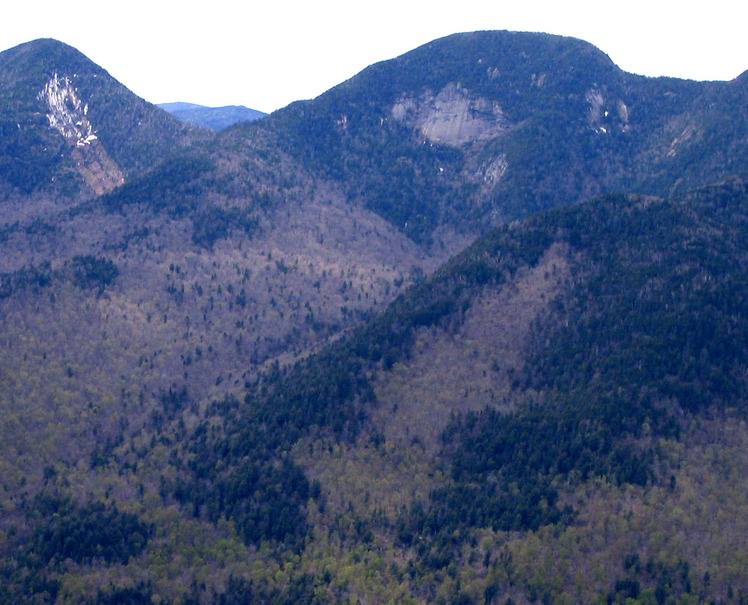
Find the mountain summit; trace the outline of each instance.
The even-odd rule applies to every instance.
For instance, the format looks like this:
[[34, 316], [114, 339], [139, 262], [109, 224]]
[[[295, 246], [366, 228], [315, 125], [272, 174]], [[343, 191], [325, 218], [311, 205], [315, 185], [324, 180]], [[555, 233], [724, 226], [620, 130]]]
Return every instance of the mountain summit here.
[[151, 166], [165, 155], [186, 147], [201, 136], [169, 115], [139, 98], [75, 49], [55, 40], [40, 39], [0, 53], [0, 104], [2, 112], [2, 152], [0, 156], [0, 190], [7, 193], [34, 194], [49, 196], [93, 195], [107, 192]]
[[[257, 124], [246, 124], [225, 133], [226, 138], [251, 137], [253, 132], [273, 133], [275, 141], [310, 168], [339, 181], [348, 193], [422, 243], [440, 228], [471, 225], [476, 230], [540, 210], [579, 201], [604, 192], [641, 189], [654, 194], [667, 194], [675, 184], [696, 183], [700, 177], [691, 171], [693, 164], [679, 159], [704, 152], [691, 150], [719, 137], [737, 143], [744, 140], [747, 126], [744, 115], [724, 117], [726, 106], [715, 99], [737, 84], [691, 82], [667, 78], [651, 79], [624, 73], [600, 50], [581, 40], [541, 34], [506, 32], [475, 32], [442, 38], [392, 60], [376, 64], [314, 100], [292, 104]], [[723, 177], [730, 173], [716, 158], [707, 170]]]

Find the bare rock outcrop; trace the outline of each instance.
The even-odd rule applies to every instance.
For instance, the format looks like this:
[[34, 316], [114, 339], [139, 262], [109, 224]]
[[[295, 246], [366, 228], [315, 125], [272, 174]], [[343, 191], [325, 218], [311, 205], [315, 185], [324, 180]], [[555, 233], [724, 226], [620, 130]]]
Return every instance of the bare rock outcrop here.
[[509, 127], [509, 122], [498, 103], [479, 97], [472, 96], [469, 91], [457, 84], [451, 83], [436, 95], [431, 92], [427, 92], [418, 97], [401, 98], [391, 109], [391, 114], [394, 119], [405, 122], [416, 129], [429, 141], [456, 147], [479, 141], [489, 140], [500, 134]]

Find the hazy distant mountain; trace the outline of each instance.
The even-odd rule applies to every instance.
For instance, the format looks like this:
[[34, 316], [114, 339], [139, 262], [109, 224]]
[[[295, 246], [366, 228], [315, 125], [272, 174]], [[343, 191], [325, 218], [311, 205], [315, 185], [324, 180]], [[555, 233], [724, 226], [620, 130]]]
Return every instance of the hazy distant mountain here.
[[746, 414], [748, 350], [747, 76], [725, 83], [642, 78], [620, 71], [603, 52], [580, 40], [537, 34], [483, 32], [450, 36], [367, 69], [318, 98], [215, 132], [187, 125], [133, 95], [72, 48], [46, 39], [0, 53], [0, 412], [0, 602], [521, 603], [741, 603], [747, 594], [748, 476]]
[[238, 122], [253, 121], [265, 117], [265, 113], [242, 106], [208, 107], [190, 103], [177, 102], [160, 104], [158, 106], [183, 121], [192, 124], [209, 128], [213, 130], [221, 130]]

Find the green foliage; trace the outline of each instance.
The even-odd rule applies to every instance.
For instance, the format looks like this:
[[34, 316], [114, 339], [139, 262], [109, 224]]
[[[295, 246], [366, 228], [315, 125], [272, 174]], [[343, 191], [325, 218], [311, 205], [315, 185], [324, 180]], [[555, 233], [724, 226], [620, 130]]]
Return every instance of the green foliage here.
[[88, 255], [86, 256], [77, 256], [72, 259], [71, 264], [73, 272], [73, 280], [76, 286], [83, 288], [97, 288], [101, 291], [104, 287], [113, 283], [119, 274], [117, 266], [109, 259]]
[[173, 217], [181, 217], [194, 209], [204, 194], [204, 187], [201, 178], [215, 168], [215, 164], [205, 157], [183, 156], [167, 160], [158, 165], [140, 178], [126, 184], [101, 198], [100, 202], [108, 211], [122, 211], [127, 207], [133, 205], [141, 205], [154, 212], [164, 212]]
[[83, 289], [96, 289], [101, 292], [115, 281], [119, 274], [119, 270], [114, 262], [107, 258], [90, 255], [76, 256], [64, 263], [57, 269], [52, 269], [50, 263], [46, 262], [36, 266], [25, 267], [12, 273], [0, 274], [0, 299], [7, 298], [29, 289], [36, 294], [43, 288], [47, 288], [57, 281], [69, 280], [77, 287]]
[[[220, 239], [226, 238], [234, 230], [251, 235], [258, 229], [258, 220], [251, 210], [223, 207], [206, 202], [205, 198], [208, 192], [224, 193], [223, 188], [229, 188], [226, 193], [236, 195], [233, 184], [217, 177], [217, 163], [207, 156], [184, 155], [166, 160], [141, 177], [126, 184], [100, 199], [100, 203], [110, 212], [123, 212], [134, 205], [154, 213], [163, 213], [172, 218], [190, 217], [192, 221], [192, 240], [195, 245], [210, 249]], [[269, 204], [267, 195], [252, 194], [255, 210]]]
[[119, 511], [116, 506], [106, 506], [100, 503], [91, 503], [79, 508], [65, 498], [41, 494], [34, 502], [27, 514], [35, 521], [35, 528], [24, 549], [29, 559], [41, 566], [70, 559], [78, 563], [100, 560], [106, 563], [127, 563], [130, 558], [139, 554], [144, 548], [152, 533], [151, 527], [139, 520], [136, 515]]
[[[19, 603], [79, 599], [105, 603], [174, 602], [422, 602], [588, 602], [596, 593], [602, 602], [740, 601], [744, 553], [720, 559], [742, 514], [739, 488], [722, 490], [709, 507], [674, 495], [690, 488], [677, 469], [684, 456], [664, 457], [687, 425], [726, 408], [744, 415], [748, 343], [745, 188], [735, 184], [692, 195], [678, 203], [615, 196], [491, 231], [363, 326], [338, 334], [365, 306], [340, 308], [324, 286], [342, 279], [344, 297], [425, 252], [435, 231], [476, 233], [492, 223], [613, 190], [659, 191], [745, 171], [744, 113], [724, 109], [745, 106], [745, 78], [729, 85], [642, 79], [621, 73], [601, 52], [580, 41], [542, 35], [481, 32], [446, 38], [368, 70], [312, 102], [295, 104], [258, 124], [237, 126], [198, 150], [172, 157], [199, 137], [133, 97], [65, 45], [44, 41], [2, 54], [0, 73], [0, 194], [49, 196], [11, 209], [22, 221], [0, 233], [13, 271], [0, 276], [0, 298], [7, 315], [2, 368], [5, 511], [0, 538], [0, 601]], [[487, 310], [490, 296], [510, 297], [549, 249], [571, 267], [569, 281], [539, 316], [528, 352], [517, 347], [513, 373], [498, 367], [483, 383], [503, 389], [511, 414], [489, 409], [454, 417], [438, 453], [415, 437], [393, 446], [377, 422], [399, 422], [397, 404], [385, 410], [374, 394], [409, 380], [433, 343], [462, 340], [476, 300]], [[296, 203], [324, 204], [328, 194], [336, 211], [374, 210], [419, 244], [372, 278], [329, 273], [342, 257], [309, 256], [310, 289], [298, 288], [307, 250], [295, 258], [270, 231], [263, 250], [241, 246], [257, 231], [263, 213], [294, 226]], [[70, 67], [104, 150], [125, 174], [127, 184], [103, 197], [77, 205], [80, 180], [70, 147], [50, 128], [37, 96], [45, 81]], [[503, 110], [507, 127], [495, 139], [454, 147], [428, 142], [414, 122], [393, 117], [395, 102], [425, 103], [454, 83]], [[121, 505], [75, 504], [63, 496], [21, 502], [22, 489], [33, 494], [43, 480], [67, 486], [79, 497], [89, 489]], [[692, 482], [712, 475], [741, 487], [729, 471], [744, 448], [715, 448], [701, 454], [714, 462]], [[432, 402], [407, 384], [400, 407], [424, 419]], [[725, 587], [713, 589], [683, 561], [711, 560]], [[472, 409], [502, 396], [467, 383]], [[646, 564], [615, 556], [604, 549], [658, 553]], [[320, 473], [304, 456], [329, 454], [336, 470]], [[300, 360], [282, 370], [278, 364], [257, 379], [256, 368], [271, 358]], [[303, 338], [283, 318], [309, 309]], [[159, 525], [159, 533], [123, 508], [124, 499]], [[321, 321], [315, 316], [324, 304], [350, 321]], [[91, 217], [107, 222], [107, 238], [91, 237]], [[616, 492], [607, 502], [593, 501], [591, 484]], [[697, 540], [709, 554], [681, 556]], [[33, 267], [10, 255], [33, 249]], [[591, 96], [605, 100], [594, 125]], [[644, 503], [663, 515], [642, 522]], [[399, 464], [397, 473], [376, 475], [385, 464]], [[265, 312], [281, 318], [258, 329]], [[337, 470], [360, 476], [329, 480]], [[92, 298], [110, 286], [118, 296]], [[327, 335], [333, 344], [311, 355]]]
[[[473, 527], [489, 527], [495, 530], [535, 530], [544, 525], [572, 520], [572, 510], [557, 508], [558, 486], [601, 476], [612, 483], [643, 485], [655, 480], [655, 452], [644, 438], [678, 436], [680, 418], [716, 406], [737, 406], [745, 414], [746, 385], [741, 372], [748, 359], [748, 278], [744, 269], [748, 254], [748, 218], [745, 213], [746, 188], [740, 184], [720, 187], [691, 197], [687, 203], [645, 201], [614, 197], [532, 219], [528, 224], [545, 227], [547, 238], [535, 236], [533, 226], [522, 230], [524, 241], [538, 241], [541, 251], [552, 233], [585, 262], [568, 293], [556, 302], [556, 313], [537, 327], [535, 348], [514, 388], [545, 394], [539, 403], [528, 404], [509, 414], [490, 409], [454, 419], [444, 435], [453, 482], [432, 492], [428, 506], [416, 505], [400, 522], [400, 539], [409, 544], [419, 535], [431, 536], [422, 546], [425, 552], [444, 552], [457, 533]], [[480, 283], [490, 272], [490, 258], [507, 250], [486, 238], [473, 246], [472, 265], [456, 263], [450, 265]], [[720, 238], [713, 237], [718, 224]]]
[[622, 436], [636, 436], [646, 417], [642, 417], [644, 411], [622, 406], [619, 401], [604, 400], [586, 401], [570, 396], [554, 405], [537, 404], [509, 414], [502, 414], [490, 409], [479, 415], [470, 415], [449, 428], [445, 436], [460, 435], [461, 445], [453, 460], [453, 476], [458, 482], [475, 480], [476, 476], [498, 474], [503, 484], [521, 484], [532, 483], [535, 477], [545, 478], [566, 477], [571, 473], [583, 480], [596, 476], [603, 476], [614, 482], [644, 485], [650, 477], [646, 457], [635, 455], [622, 441]]
[[654, 457], [651, 451], [636, 449], [629, 440], [638, 435], [645, 416], [644, 411], [623, 407], [619, 401], [584, 401], [570, 396], [550, 404], [535, 404], [508, 414], [491, 409], [457, 418], [443, 434], [450, 451], [452, 482], [432, 492], [427, 512], [422, 506], [414, 507], [409, 516], [400, 520], [400, 539], [409, 544], [415, 535], [431, 536], [437, 546], [456, 531], [477, 527], [489, 527], [496, 531], [535, 530], [544, 525], [571, 522], [574, 517], [571, 507], [558, 505], [558, 487], [571, 479], [583, 481], [596, 476], [618, 483], [646, 484], [652, 477], [651, 467]]
[[258, 229], [258, 221], [245, 212], [232, 209], [228, 210], [214, 206], [207, 206], [192, 215], [193, 229], [192, 243], [211, 249], [215, 242], [228, 236], [233, 228], [250, 236]]
[[154, 596], [152, 589], [147, 583], [141, 582], [137, 586], [124, 588], [125, 587], [112, 587], [107, 590], [100, 588], [97, 592], [96, 598], [89, 602], [93, 605], [138, 605], [145, 603], [152, 602]]
[[[191, 463], [192, 481], [180, 483], [176, 488], [175, 495], [179, 501], [192, 504], [194, 515], [204, 516], [213, 523], [224, 517], [234, 521], [238, 533], [247, 544], [259, 544], [264, 541], [271, 541], [292, 549], [300, 549], [307, 531], [304, 508], [312, 492], [310, 485], [300, 468], [286, 459], [278, 460], [271, 458], [274, 453], [260, 441], [252, 444], [256, 450], [238, 461], [229, 455], [221, 457], [222, 452], [216, 452], [196, 446], [197, 457]], [[225, 464], [229, 470], [222, 469]]]
[[[564, 327], [557, 326], [530, 366], [531, 385], [566, 392], [587, 392], [593, 397], [608, 396], [635, 410], [637, 406], [650, 408], [673, 400], [686, 411], [695, 412], [712, 405], [731, 405], [745, 397], [745, 386], [736, 371], [748, 357], [748, 299], [745, 294], [748, 279], [744, 271], [746, 224], [744, 187], [715, 189], [711, 201], [685, 204], [656, 203], [627, 205], [611, 200], [591, 208], [596, 216], [584, 216], [577, 210], [560, 213], [558, 227], [568, 230], [569, 242], [590, 260], [584, 277], [572, 291], [559, 315]], [[724, 236], [715, 239], [712, 229], [719, 224]]]
[[686, 602], [687, 595], [692, 595], [692, 602], [704, 602], [695, 592], [690, 573], [690, 566], [687, 561], [679, 560], [672, 565], [656, 561], [652, 556], [645, 563], [641, 562], [637, 553], [626, 556], [624, 564], [626, 574], [623, 578], [616, 580], [612, 590], [601, 596], [609, 604], [635, 603], [665, 605]]
[[273, 588], [262, 584], [235, 578], [230, 579], [226, 591], [219, 594], [215, 594], [212, 601], [218, 605], [231, 605], [239, 603], [266, 603], [274, 605], [292, 605], [298, 603], [305, 603], [311, 605], [323, 605], [330, 602], [318, 593], [318, 588], [323, 585], [319, 579], [307, 574], [303, 574], [293, 579], [289, 585], [281, 588]]
[[220, 413], [225, 419], [223, 434], [218, 434], [206, 424], [197, 431], [190, 446], [192, 453], [189, 463], [190, 479], [177, 485], [175, 494], [180, 501], [192, 503], [196, 514], [204, 514], [213, 521], [225, 516], [234, 520], [240, 533], [247, 543], [256, 543], [262, 540], [274, 540], [295, 548], [299, 547], [306, 531], [303, 510], [309, 497], [317, 495], [299, 467], [288, 460], [286, 453], [300, 437], [313, 428], [328, 427], [340, 435], [348, 431], [356, 431], [361, 419], [360, 413], [352, 403], [359, 393], [369, 390], [359, 362], [340, 359], [340, 352], [331, 352], [301, 363], [291, 372], [284, 374], [279, 371], [270, 374], [249, 391], [242, 406], [230, 399], [214, 404], [214, 413]]
[[49, 263], [45, 263], [39, 266], [33, 266], [20, 269], [12, 273], [0, 274], [0, 299], [9, 297], [16, 292], [27, 288], [31, 288], [36, 290], [50, 285], [53, 275]]
[[298, 549], [306, 536], [305, 506], [308, 498], [319, 498], [319, 487], [309, 483], [299, 468], [286, 455], [302, 437], [331, 434], [337, 439], [354, 439], [367, 424], [366, 409], [376, 403], [371, 380], [377, 372], [390, 370], [396, 362], [407, 360], [416, 330], [433, 326], [454, 327], [458, 325], [473, 293], [482, 287], [501, 284], [524, 265], [536, 263], [552, 240], [538, 229], [502, 229], [469, 249], [430, 279], [413, 288], [367, 325], [354, 331], [345, 339], [285, 370], [275, 368], [247, 387], [243, 403], [230, 398], [213, 404], [210, 415], [220, 418], [221, 429], [211, 420], [202, 425], [191, 440], [183, 479], [177, 482], [174, 492], [178, 500], [190, 507], [195, 515], [214, 521], [224, 518], [233, 519], [239, 533], [249, 545], [268, 540]]
[[0, 602], [6, 603], [23, 604], [55, 603], [60, 586], [58, 580], [49, 577], [45, 571], [22, 559], [12, 558], [5, 558], [0, 560]]
[[70, 563], [103, 565], [125, 564], [144, 550], [153, 532], [152, 526], [143, 522], [134, 514], [120, 511], [116, 506], [93, 502], [80, 506], [55, 491], [45, 490], [25, 505], [26, 532], [11, 536], [11, 554], [0, 559], [0, 601], [11, 603], [55, 603], [60, 589], [60, 570]]

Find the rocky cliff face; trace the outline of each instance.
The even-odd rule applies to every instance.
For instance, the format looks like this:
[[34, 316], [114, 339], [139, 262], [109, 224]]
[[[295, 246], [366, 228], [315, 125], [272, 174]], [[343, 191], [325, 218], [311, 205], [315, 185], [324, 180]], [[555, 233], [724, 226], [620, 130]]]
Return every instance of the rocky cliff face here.
[[81, 98], [71, 79], [65, 76], [60, 77], [56, 72], [38, 94], [38, 99], [44, 103], [48, 109], [47, 116], [50, 127], [58, 132], [65, 138], [79, 174], [96, 195], [106, 193], [125, 182], [124, 173], [112, 159], [99, 141], [94, 127], [88, 117], [89, 106]]
[[419, 131], [429, 142], [457, 147], [477, 141], [486, 141], [497, 136], [509, 127], [509, 121], [497, 102], [488, 100], [474, 95], [456, 83], [450, 83], [436, 95], [427, 91], [418, 97], [403, 97], [392, 107], [391, 114], [394, 119], [404, 122]]

